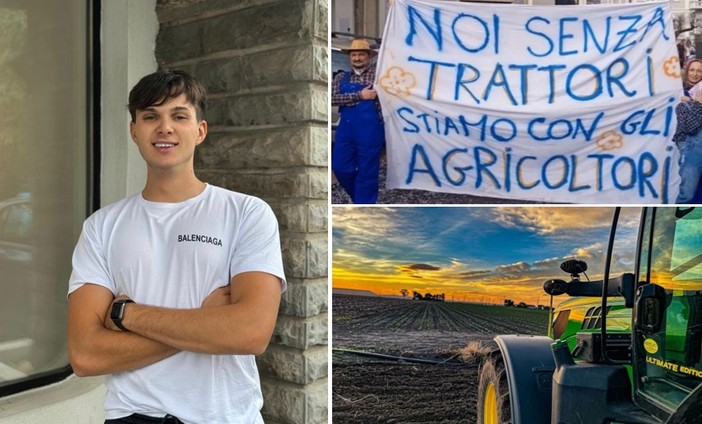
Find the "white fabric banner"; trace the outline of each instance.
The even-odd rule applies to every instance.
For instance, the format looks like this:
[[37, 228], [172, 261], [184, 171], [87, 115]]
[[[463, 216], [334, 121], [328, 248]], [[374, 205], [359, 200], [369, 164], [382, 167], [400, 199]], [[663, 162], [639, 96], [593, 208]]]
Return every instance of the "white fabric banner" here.
[[679, 188], [678, 152], [672, 140], [676, 125], [675, 108], [682, 94], [681, 75], [668, 1], [636, 4], [583, 6], [533, 6], [467, 3], [420, 0], [394, 0], [389, 13], [378, 62], [376, 85], [384, 113], [388, 163], [387, 188], [417, 189], [523, 200], [601, 204], [635, 204], [674, 203]]

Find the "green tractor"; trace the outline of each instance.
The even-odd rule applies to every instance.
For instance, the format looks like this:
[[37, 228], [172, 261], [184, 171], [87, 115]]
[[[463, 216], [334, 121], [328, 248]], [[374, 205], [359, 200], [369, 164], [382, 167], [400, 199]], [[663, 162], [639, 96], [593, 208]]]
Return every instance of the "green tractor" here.
[[[615, 209], [602, 281], [583, 281], [579, 276], [587, 270], [587, 264], [579, 260], [569, 260], [560, 265], [571, 276], [570, 281], [555, 279], [544, 282], [544, 290], [551, 296], [567, 295], [573, 297], [558, 305], [550, 322], [549, 336], [502, 335], [495, 338], [499, 349], [481, 365], [478, 399], [478, 424], [506, 423], [521, 424], [554, 423], [558, 424], [627, 423], [702, 423], [702, 208], [655, 207], [642, 209], [638, 224], [637, 242], [614, 248], [614, 242], [620, 219], [620, 209]], [[610, 268], [622, 248], [630, 250], [636, 260], [630, 272], [615, 274]]]

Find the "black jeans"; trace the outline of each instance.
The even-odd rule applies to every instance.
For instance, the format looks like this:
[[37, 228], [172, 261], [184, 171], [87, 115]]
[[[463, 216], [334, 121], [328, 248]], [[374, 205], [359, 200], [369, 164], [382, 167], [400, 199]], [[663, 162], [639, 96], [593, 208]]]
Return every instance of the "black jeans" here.
[[133, 414], [126, 417], [115, 419], [106, 420], [104, 424], [152, 424], [156, 423], [163, 424], [183, 424], [178, 418], [174, 417], [169, 414], [162, 418], [148, 416], [140, 414]]

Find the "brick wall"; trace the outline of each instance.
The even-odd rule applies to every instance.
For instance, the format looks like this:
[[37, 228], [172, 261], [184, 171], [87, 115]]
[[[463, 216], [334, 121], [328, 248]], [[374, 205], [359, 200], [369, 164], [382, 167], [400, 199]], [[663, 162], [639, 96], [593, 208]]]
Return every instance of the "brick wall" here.
[[284, 295], [274, 337], [266, 353], [258, 359], [265, 401], [263, 413], [266, 423], [327, 423], [327, 402], [327, 322], [327, 195], [328, 191], [327, 156], [327, 0], [157, 0], [157, 12], [160, 25], [155, 54], [161, 68], [181, 68], [192, 73], [206, 85], [209, 93], [208, 115], [209, 135], [196, 152], [196, 172], [203, 181], [260, 197], [271, 205], [279, 221], [288, 289]]

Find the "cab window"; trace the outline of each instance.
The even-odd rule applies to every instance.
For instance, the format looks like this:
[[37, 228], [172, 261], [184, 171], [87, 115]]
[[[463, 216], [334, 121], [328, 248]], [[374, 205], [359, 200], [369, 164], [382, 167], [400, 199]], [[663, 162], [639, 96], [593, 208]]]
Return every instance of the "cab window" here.
[[641, 395], [655, 407], [668, 413], [673, 412], [689, 393], [702, 383], [702, 359], [700, 353], [702, 346], [702, 208], [657, 208], [648, 214], [645, 224], [648, 230], [643, 239], [651, 241], [644, 245], [639, 273], [643, 283], [659, 286], [661, 295], [660, 309], [653, 318], [659, 325], [649, 331], [637, 328], [640, 357], [636, 365], [637, 382]]

